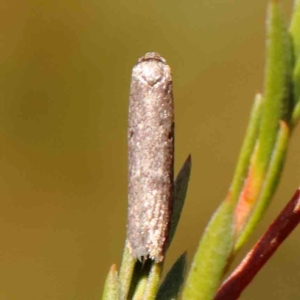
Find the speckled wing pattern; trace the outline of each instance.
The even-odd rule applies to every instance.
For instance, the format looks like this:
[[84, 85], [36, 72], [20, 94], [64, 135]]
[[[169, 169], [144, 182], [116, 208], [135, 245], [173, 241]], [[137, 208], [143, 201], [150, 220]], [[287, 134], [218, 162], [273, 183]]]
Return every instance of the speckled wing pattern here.
[[127, 239], [130, 252], [137, 259], [141, 260], [150, 258], [158, 262], [163, 261], [166, 242], [169, 228], [172, 205], [174, 150], [174, 112], [171, 71], [165, 60], [158, 54], [154, 52], [149, 52], [143, 57], [139, 59], [132, 72], [129, 105], [128, 148], [128, 208]]

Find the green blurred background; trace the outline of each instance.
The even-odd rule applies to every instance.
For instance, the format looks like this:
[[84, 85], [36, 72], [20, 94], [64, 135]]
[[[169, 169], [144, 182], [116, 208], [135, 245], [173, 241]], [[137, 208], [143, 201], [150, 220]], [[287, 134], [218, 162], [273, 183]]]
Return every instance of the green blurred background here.
[[[247, 1], [229, 0], [147, 1], [96, 0], [78, 1], [4, 1], [0, 5], [1, 10], [0, 57], [1, 64], [0, 89], [0, 169], [0, 196], [1, 200], [0, 221], [0, 298], [4, 300], [30, 299], [35, 300], [100, 299], [105, 277], [112, 262], [120, 265], [125, 236], [127, 189], [126, 135], [128, 99], [131, 69], [141, 55], [149, 51], [156, 51], [166, 58], [173, 70], [176, 120], [176, 173], [188, 154], [192, 153], [193, 167], [187, 200], [175, 239], [168, 253], [166, 268], [186, 249], [190, 262], [204, 227], [210, 216], [224, 197], [229, 186], [245, 130], [254, 94], [263, 90], [263, 78], [265, 55], [265, 21], [267, 0]], [[299, 299], [300, 261], [300, 230], [296, 229], [243, 295], [241, 299]], [[271, 207], [247, 248], [256, 240], [300, 184], [299, 128], [294, 133], [281, 184]], [[287, 20], [291, 12], [292, 0], [282, 1]]]

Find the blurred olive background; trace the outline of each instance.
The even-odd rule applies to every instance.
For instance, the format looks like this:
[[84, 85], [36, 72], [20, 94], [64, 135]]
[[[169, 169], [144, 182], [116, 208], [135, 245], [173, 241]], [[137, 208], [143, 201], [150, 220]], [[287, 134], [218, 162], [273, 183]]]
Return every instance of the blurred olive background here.
[[[176, 120], [176, 173], [188, 154], [192, 153], [193, 169], [186, 203], [175, 239], [169, 251], [166, 266], [166, 270], [182, 252], [187, 250], [190, 263], [204, 227], [211, 215], [225, 195], [230, 183], [245, 130], [254, 94], [263, 91], [263, 79], [265, 55], [265, 21], [267, 1], [210, 0], [166, 1], [120, 1], [99, 0], [75, 1], [5, 1], [1, 2], [0, 59], [1, 63], [0, 90], [0, 196], [1, 200], [0, 221], [0, 298], [4, 300], [19, 299], [56, 299], [100, 299], [106, 274], [112, 263], [120, 264], [126, 230], [127, 160], [126, 136], [128, 99], [131, 69], [139, 57], [149, 51], [156, 51], [166, 58], [173, 71]], [[300, 230], [296, 229], [243, 295], [242, 299], [299, 299], [300, 261]], [[272, 221], [300, 183], [299, 128], [294, 133], [282, 181], [270, 210], [246, 248], [250, 247]], [[288, 21], [291, 12], [292, 0], [282, 2]]]

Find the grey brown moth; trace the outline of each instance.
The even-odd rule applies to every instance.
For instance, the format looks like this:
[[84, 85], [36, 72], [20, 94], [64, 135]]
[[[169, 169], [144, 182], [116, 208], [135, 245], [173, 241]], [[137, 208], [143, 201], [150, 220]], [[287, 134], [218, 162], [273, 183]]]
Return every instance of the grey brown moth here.
[[135, 258], [141, 260], [150, 258], [159, 263], [163, 260], [170, 222], [170, 217], [172, 209], [173, 177], [174, 151], [174, 107], [173, 102], [171, 69], [160, 55], [154, 52], [150, 52], [139, 59], [132, 72], [129, 103], [128, 150], [128, 203], [127, 239], [130, 252]]

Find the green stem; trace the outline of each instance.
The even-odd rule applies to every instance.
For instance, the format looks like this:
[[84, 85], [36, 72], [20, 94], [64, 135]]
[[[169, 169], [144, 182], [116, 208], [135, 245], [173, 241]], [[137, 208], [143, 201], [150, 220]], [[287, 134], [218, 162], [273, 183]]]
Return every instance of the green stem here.
[[283, 120], [280, 124], [280, 129], [278, 133], [277, 141], [275, 146], [267, 173], [263, 184], [262, 191], [258, 199], [257, 204], [254, 209], [235, 245], [235, 252], [239, 250], [247, 240], [250, 235], [253, 231], [259, 221], [264, 214], [275, 191], [279, 181], [285, 158], [289, 140], [290, 135], [290, 131], [286, 123]]

